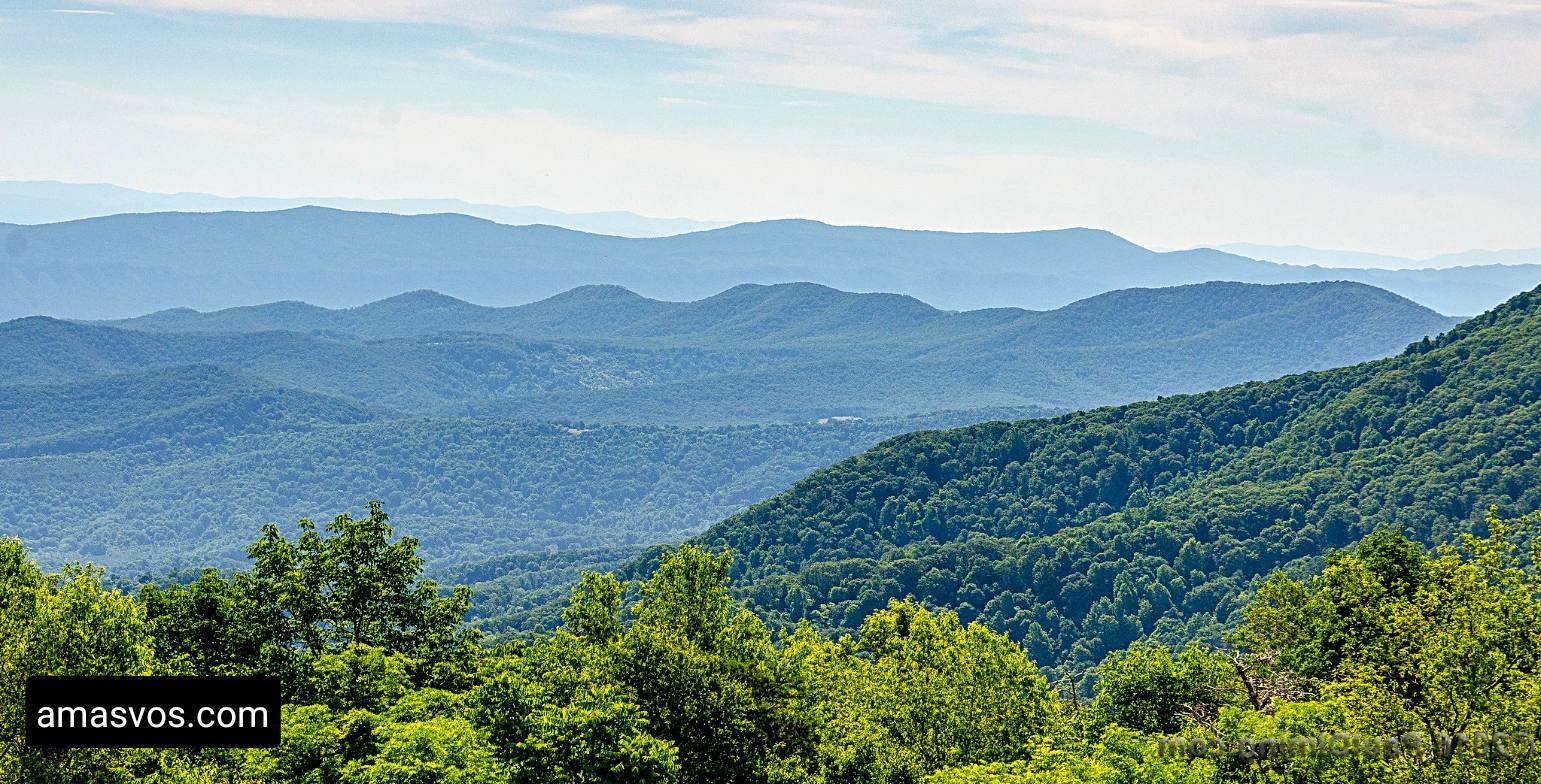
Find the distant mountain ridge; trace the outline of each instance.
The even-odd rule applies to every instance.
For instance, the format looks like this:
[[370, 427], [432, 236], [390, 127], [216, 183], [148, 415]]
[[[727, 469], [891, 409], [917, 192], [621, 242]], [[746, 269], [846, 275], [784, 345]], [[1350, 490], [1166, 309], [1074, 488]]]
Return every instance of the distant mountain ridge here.
[[[720, 348], [852, 347], [878, 345], [912, 356], [935, 350], [957, 351], [1029, 347], [1051, 350], [1072, 346], [1138, 344], [1199, 335], [1240, 320], [1290, 313], [1298, 329], [1314, 321], [1331, 320], [1360, 329], [1404, 330], [1429, 329], [1433, 335], [1459, 322], [1384, 290], [1358, 283], [1303, 283], [1270, 285], [1218, 282], [1154, 289], [1131, 289], [1101, 294], [1049, 311], [997, 308], [958, 312], [940, 310], [908, 295], [846, 292], [813, 283], [742, 284], [696, 301], [674, 302], [650, 299], [615, 285], [582, 286], [525, 306], [484, 307], [428, 290], [408, 292], [355, 308], [329, 309], [292, 301], [204, 312], [181, 308], [101, 324], [162, 333], [244, 333], [280, 330], [310, 332], [368, 340], [415, 337], [451, 332], [502, 334], [537, 339], [575, 339]], [[1324, 307], [1322, 311], [1301, 317], [1296, 310]], [[1361, 324], [1354, 322], [1354, 308], [1365, 308]]]
[[939, 410], [1017, 407], [1064, 409], [1118, 403], [1350, 363], [1397, 352], [1409, 343], [1444, 331], [1457, 321], [1385, 291], [1356, 283], [1260, 284], [1208, 283], [1163, 289], [1138, 289], [1102, 294], [1050, 312], [1003, 309], [949, 312], [900, 295], [847, 293], [815, 284], [741, 285], [694, 302], [653, 301], [617, 287], [582, 287], [530, 305], [507, 308], [482, 307], [432, 292], [411, 292], [358, 308], [335, 311], [291, 301], [201, 314], [180, 308], [108, 326], [35, 317], [0, 323], [0, 376], [16, 383], [64, 383], [113, 374], [198, 364], [218, 364], [280, 385], [417, 415], [472, 415], [544, 420], [695, 425], [809, 421], [830, 416], [894, 417]]
[[622, 211], [571, 213], [534, 206], [511, 206], [475, 203], [457, 199], [377, 199], [334, 197], [228, 197], [194, 192], [156, 193], [107, 184], [82, 184], [51, 181], [0, 181], [0, 222], [19, 224], [44, 224], [126, 213], [175, 212], [265, 211], [311, 206], [411, 215], [442, 213], [460, 213], [511, 225], [543, 224], [587, 232], [634, 237], [664, 236], [719, 227], [726, 223], [674, 218], [658, 218]]
[[1420, 269], [1428, 269], [1501, 264], [1514, 265], [1541, 263], [1541, 248], [1522, 248], [1499, 250], [1475, 249], [1420, 258], [1406, 257], [1356, 251], [1315, 248], [1297, 245], [1268, 245], [1249, 243], [1225, 243], [1214, 245], [1215, 249], [1259, 259], [1299, 265], [1316, 265], [1330, 267], [1358, 267]]
[[333, 310], [290, 302], [201, 313], [181, 308], [107, 325], [28, 319], [0, 325], [0, 368], [19, 378], [66, 380], [85, 372], [115, 372], [187, 362], [224, 362], [282, 383], [327, 393], [335, 370], [377, 377], [393, 373], [396, 383], [342, 391], [360, 402], [422, 412], [564, 420], [693, 423], [804, 421], [830, 415], [893, 416], [944, 409], [1014, 406], [1077, 408], [1189, 391], [1391, 354], [1421, 337], [1439, 334], [1458, 321], [1380, 289], [1356, 283], [1253, 284], [1217, 283], [1105, 293], [1049, 312], [1004, 308], [952, 313], [901, 295], [853, 293], [804, 283], [738, 286], [691, 303], [651, 300], [616, 286], [581, 287], [529, 305], [494, 309], [421, 290], [355, 308]]
[[742, 283], [812, 282], [848, 291], [897, 291], [951, 311], [995, 307], [1052, 308], [1112, 290], [1180, 285], [1220, 280], [1261, 283], [1353, 280], [1395, 292], [1447, 314], [1473, 314], [1541, 281], [1541, 264], [1409, 271], [1308, 268], [1259, 261], [1208, 249], [1156, 253], [1102, 230], [1078, 229], [1001, 234], [959, 233], [834, 226], [806, 220], [769, 221], [659, 238], [629, 238], [582, 233], [548, 226], [511, 226], [455, 214], [403, 216], [308, 207], [272, 212], [170, 213], [113, 216], [37, 226], [0, 226], [0, 317], [42, 314], [68, 318], [122, 318], [180, 305], [206, 310], [278, 300], [302, 300], [329, 307], [348, 306], [422, 288], [498, 306], [532, 302], [584, 284], [613, 283], [652, 298], [695, 301]]

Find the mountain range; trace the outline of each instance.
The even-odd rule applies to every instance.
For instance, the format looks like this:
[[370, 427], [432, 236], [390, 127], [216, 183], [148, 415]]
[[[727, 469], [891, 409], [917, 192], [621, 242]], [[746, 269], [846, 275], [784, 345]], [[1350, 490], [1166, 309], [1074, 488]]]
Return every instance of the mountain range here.
[[0, 533], [19, 533], [46, 563], [87, 557], [118, 569], [160, 570], [190, 563], [233, 564], [254, 527], [381, 498], [422, 541], [435, 570], [494, 557], [551, 556], [567, 568], [643, 545], [677, 540], [790, 485], [795, 479], [901, 432], [1055, 414], [1070, 408], [1144, 398], [1385, 355], [1449, 328], [1456, 321], [1382, 290], [1355, 283], [1211, 284], [1107, 293], [1055, 311], [941, 311], [909, 297], [843, 292], [811, 284], [740, 286], [696, 302], [662, 302], [613, 287], [585, 287], [521, 308], [484, 308], [430, 292], [414, 292], [346, 311], [289, 302], [208, 313], [174, 310], [107, 325], [30, 317], [0, 327]]
[[[1182, 287], [1111, 292], [1047, 312], [1005, 308], [951, 313], [900, 295], [848, 293], [813, 284], [741, 285], [696, 302], [657, 302], [615, 286], [578, 288], [527, 306], [490, 309], [431, 292], [413, 292], [354, 309], [332, 310], [291, 302], [202, 313], [180, 308], [105, 325], [32, 318], [0, 325], [0, 368], [12, 378], [62, 382], [101, 373], [195, 363], [227, 364], [285, 385], [419, 414], [496, 416], [547, 420], [669, 423], [689, 425], [811, 420], [829, 416], [899, 416], [930, 411], [1012, 406], [1071, 408], [1120, 402], [1349, 363], [1396, 352], [1413, 340], [1442, 332], [1457, 321], [1377, 288], [1351, 283], [1263, 284], [1209, 283]], [[340, 384], [338, 379], [390, 377], [388, 384]]]
[[[458, 213], [511, 225], [542, 224], [590, 233], [630, 237], [662, 237], [729, 226], [730, 222], [651, 217], [625, 211], [567, 212], [536, 206], [510, 206], [469, 202], [459, 199], [375, 199], [336, 197], [232, 197], [193, 192], [159, 193], [108, 184], [67, 183], [55, 181], [0, 181], [0, 223], [23, 224], [53, 223], [125, 213], [254, 211], [269, 211], [314, 206], [345, 210], [409, 215]], [[1295, 265], [1410, 269], [1499, 264], [1541, 264], [1541, 248], [1472, 250], [1418, 257], [1301, 246], [1232, 242], [1202, 246], [1246, 257]]]
[[526, 304], [584, 284], [615, 283], [648, 297], [693, 301], [742, 283], [812, 282], [850, 291], [905, 293], [947, 310], [1005, 307], [1052, 309], [1111, 290], [1182, 285], [1218, 280], [1263, 283], [1350, 280], [1385, 288], [1446, 314], [1476, 314], [1541, 281], [1541, 265], [1497, 265], [1431, 270], [1380, 270], [1313, 268], [1259, 261], [1214, 250], [1153, 252], [1105, 231], [1083, 229], [1014, 233], [954, 233], [843, 226], [796, 220], [744, 224], [668, 237], [630, 238], [590, 234], [547, 226], [510, 226], [454, 213], [409, 216], [306, 207], [268, 212], [128, 214], [32, 226], [0, 225], [0, 318], [39, 314], [68, 318], [122, 318], [180, 305], [205, 310], [299, 298], [328, 308], [355, 305], [404, 291], [428, 289], [490, 305]]

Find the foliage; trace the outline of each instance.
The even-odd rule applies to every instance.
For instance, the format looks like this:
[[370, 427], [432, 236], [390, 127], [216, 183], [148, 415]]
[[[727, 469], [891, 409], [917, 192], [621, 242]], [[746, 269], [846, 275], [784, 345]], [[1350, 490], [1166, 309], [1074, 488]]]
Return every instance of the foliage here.
[[[368, 516], [344, 516], [291, 542], [270, 529], [251, 548], [253, 568], [228, 576], [206, 571], [188, 588], [145, 587], [137, 597], [102, 588], [99, 572], [83, 566], [44, 576], [13, 539], [0, 541], [0, 705], [0, 767], [27, 782], [203, 784], [535, 784], [716, 784], [726, 782], [849, 784], [1340, 782], [1443, 784], [1538, 780], [1541, 759], [1530, 753], [1494, 754], [1475, 732], [1523, 740], [1541, 735], [1541, 574], [1519, 541], [1533, 541], [1541, 516], [1486, 518], [1483, 531], [1429, 553], [1391, 528], [1331, 556], [1321, 573], [1304, 578], [1275, 575], [1245, 608], [1227, 649], [1138, 643], [1101, 663], [1093, 701], [1051, 687], [1025, 648], [998, 633], [914, 602], [894, 601], [864, 619], [857, 634], [831, 639], [805, 623], [778, 639], [757, 616], [737, 606], [728, 587], [733, 556], [688, 545], [666, 555], [639, 586], [591, 572], [574, 586], [564, 628], [523, 642], [483, 648], [457, 618], [466, 607], [463, 587], [445, 592], [422, 578], [411, 538], [395, 539], [382, 509], [372, 504]], [[113, 749], [46, 752], [21, 745], [20, 682], [31, 673], [257, 672], [274, 662], [289, 662], [280, 746], [242, 751]], [[1431, 739], [1388, 758], [1362, 742], [1345, 753], [1280, 755], [1289, 738], [1404, 737], [1412, 730]], [[1441, 748], [1441, 732], [1474, 737], [1465, 747]], [[210, 638], [214, 619], [248, 627]], [[1193, 740], [1223, 752], [1190, 758]], [[230, 651], [198, 650], [222, 639], [238, 641]]]
[[1117, 725], [1155, 735], [1171, 735], [1181, 730], [1187, 723], [1213, 721], [1222, 707], [1240, 704], [1244, 698], [1243, 684], [1231, 662], [1222, 655], [1192, 642], [1175, 656], [1164, 646], [1137, 641], [1126, 650], [1111, 653], [1097, 669], [1096, 696], [1090, 707], [1089, 718], [1096, 726]]
[[1441, 542], [1478, 527], [1489, 504], [1510, 515], [1541, 505], [1541, 294], [1539, 289], [1396, 357], [1350, 367], [1048, 419], [987, 423], [952, 431], [909, 433], [808, 477], [786, 492], [716, 525], [694, 541], [714, 549], [732, 549], [738, 595], [776, 626], [790, 628], [803, 619], [831, 632], [854, 631], [865, 617], [892, 599], [910, 597], [1011, 634], [1059, 676], [1087, 672], [1108, 654], [1144, 637], [1179, 646], [1192, 639], [1217, 643], [1258, 581], [1273, 570], [1311, 571], [1323, 554], [1391, 524], [1421, 543]]
[[143, 608], [127, 595], [102, 589], [100, 569], [70, 564], [61, 573], [44, 575], [26, 556], [18, 539], [0, 539], [0, 770], [31, 784], [62, 784], [95, 775], [102, 782], [127, 782], [135, 780], [130, 763], [102, 750], [52, 751], [26, 748], [23, 743], [25, 729], [24, 698], [26, 678], [36, 675], [147, 675], [153, 673], [154, 661], [149, 628]]

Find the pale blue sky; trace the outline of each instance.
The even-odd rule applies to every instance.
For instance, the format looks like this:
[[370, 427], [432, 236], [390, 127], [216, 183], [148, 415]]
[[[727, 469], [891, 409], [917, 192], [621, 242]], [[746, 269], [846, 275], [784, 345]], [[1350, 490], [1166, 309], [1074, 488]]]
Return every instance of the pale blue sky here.
[[0, 0], [0, 178], [106, 182], [150, 190], [274, 196], [447, 197], [578, 211], [613, 209], [715, 220], [809, 217], [835, 222], [950, 229], [1015, 230], [1087, 224], [1165, 247], [1234, 241], [1305, 244], [1420, 256], [1475, 247], [1541, 246], [1541, 6], [1533, 2], [1322, 0], [1264, 3], [991, 2], [534, 4], [416, 0], [126, 0], [65, 5]]

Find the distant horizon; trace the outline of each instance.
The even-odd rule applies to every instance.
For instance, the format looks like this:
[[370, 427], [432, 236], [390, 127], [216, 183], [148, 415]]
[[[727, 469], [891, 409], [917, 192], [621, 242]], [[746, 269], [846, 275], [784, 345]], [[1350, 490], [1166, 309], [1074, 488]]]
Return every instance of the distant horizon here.
[[[12, 220], [0, 210], [0, 223], [35, 225], [115, 215], [173, 212], [270, 212], [309, 206], [345, 211], [400, 215], [461, 214], [507, 225], [547, 225], [579, 231], [625, 237], [664, 237], [741, 225], [793, 221], [807, 221], [836, 227], [885, 229], [956, 234], [1012, 234], [1077, 230], [1103, 231], [1150, 250], [1161, 252], [1209, 249], [1292, 266], [1356, 269], [1411, 270], [1493, 265], [1541, 264], [1541, 248], [1470, 248], [1424, 257], [1408, 257], [1359, 248], [1321, 248], [1292, 243], [1266, 243], [1237, 239], [1166, 246], [1141, 241], [1113, 228], [1088, 224], [988, 230], [959, 230], [918, 226], [834, 222], [815, 217], [799, 215], [733, 220], [707, 219], [695, 216], [656, 216], [620, 209], [572, 213], [533, 203], [480, 203], [452, 196], [396, 196], [376, 198], [315, 194], [276, 196], [237, 195], [202, 191], [154, 191], [108, 182], [73, 182], [55, 179], [23, 180], [0, 179], [0, 205], [4, 204], [6, 186], [62, 186], [68, 188], [105, 188], [151, 197], [172, 198], [192, 197], [239, 202], [248, 201], [296, 202], [292, 205], [261, 208], [230, 207], [190, 209], [158, 208], [103, 211], [32, 223]], [[578, 220], [618, 216], [662, 224], [697, 224], [678, 231], [651, 233], [621, 233], [588, 229], [559, 222], [514, 223], [456, 208], [461, 207], [536, 211]], [[442, 203], [449, 208], [440, 212], [404, 211], [386, 208], [392, 203]], [[1501, 256], [1506, 254], [1523, 256], [1517, 260], [1473, 260], [1468, 257]], [[1370, 258], [1372, 263], [1355, 263]]]
[[988, 232], [1079, 225], [1103, 227], [1153, 248], [1236, 242], [1370, 250], [1413, 260], [1483, 247], [1541, 248], [1541, 51], [1541, 6], [1508, 3], [1420, 2], [1187, 4], [1180, 13], [1147, 4], [958, 2], [716, 3], [555, 2], [535, 5], [430, 1], [324, 3], [295, 0], [86, 0], [71, 7], [21, 0], [0, 11], [0, 101], [15, 111], [0, 128], [0, 149], [25, 151], [0, 164], [0, 178], [123, 183], [155, 192], [239, 193], [262, 197], [330, 193], [371, 200], [423, 193], [486, 204], [532, 204], [573, 214], [611, 210], [735, 222], [797, 216], [838, 224]]

